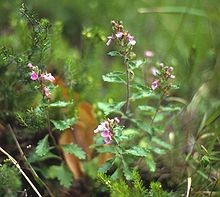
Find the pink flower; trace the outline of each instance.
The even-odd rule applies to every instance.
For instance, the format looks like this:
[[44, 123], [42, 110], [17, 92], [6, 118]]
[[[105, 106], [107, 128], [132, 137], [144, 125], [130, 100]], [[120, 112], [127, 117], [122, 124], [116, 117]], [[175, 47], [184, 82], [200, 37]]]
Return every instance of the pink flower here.
[[134, 39], [134, 36], [133, 36], [129, 34], [127, 35], [128, 43], [133, 46], [137, 43], [136, 42]]
[[118, 32], [114, 35], [118, 38], [120, 38], [124, 35], [123, 34], [122, 32]]
[[158, 69], [154, 67], [152, 67], [151, 70], [152, 74], [155, 76], [159, 73]]
[[112, 140], [111, 136], [109, 136], [104, 139], [105, 144], [109, 144], [111, 141]]
[[145, 51], [144, 54], [146, 57], [150, 58], [154, 56], [154, 53], [153, 52], [148, 50], [149, 51]]
[[101, 136], [105, 138], [109, 136], [110, 136], [110, 131], [108, 130], [104, 130], [101, 134]]
[[50, 98], [51, 94], [49, 88], [45, 86], [43, 89], [45, 97]]
[[41, 74], [41, 78], [42, 80], [46, 80], [52, 82], [56, 81], [55, 80], [55, 78], [50, 74], [52, 73], [47, 73], [45, 74]]
[[34, 67], [31, 63], [28, 63], [27, 67], [31, 69], [35, 68]]
[[151, 86], [152, 90], [154, 90], [158, 88], [159, 86], [159, 80], [156, 80], [152, 82]]
[[119, 118], [115, 117], [114, 120], [118, 125], [120, 122]]
[[30, 76], [31, 80], [35, 81], [36, 80], [38, 79], [38, 74], [34, 71], [32, 71], [31, 76], [31, 78]]
[[106, 44], [108, 47], [110, 45], [113, 39], [113, 36], [108, 36], [108, 38], [107, 36], [108, 40]]

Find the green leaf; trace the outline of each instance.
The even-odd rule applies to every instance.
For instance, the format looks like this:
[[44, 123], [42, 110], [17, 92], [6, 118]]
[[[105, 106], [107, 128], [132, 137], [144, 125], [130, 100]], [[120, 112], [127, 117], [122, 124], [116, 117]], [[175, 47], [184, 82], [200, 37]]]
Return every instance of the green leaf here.
[[126, 84], [126, 81], [121, 78], [122, 77], [126, 74], [123, 73], [118, 71], [113, 72], [107, 73], [107, 74], [102, 76], [103, 80], [107, 82], [114, 83], [122, 83]]
[[128, 63], [130, 68], [133, 70], [140, 67], [141, 66], [147, 62], [144, 60], [135, 60], [133, 61], [129, 61]]
[[55, 127], [57, 129], [61, 131], [62, 131], [69, 128], [75, 123], [76, 119], [73, 117], [74, 118], [70, 118], [65, 120], [51, 120], [51, 121]]
[[216, 108], [214, 112], [212, 112], [212, 113], [207, 119], [204, 126], [207, 126], [211, 124], [217, 119], [220, 117], [220, 106], [218, 106], [217, 110]]
[[146, 157], [149, 152], [147, 149], [141, 147], [135, 146], [130, 149], [126, 150], [126, 154], [127, 153], [135, 156]]
[[111, 160], [107, 160], [98, 170], [98, 173], [105, 173], [112, 167], [114, 159], [109, 159]]
[[154, 115], [154, 114], [156, 110], [155, 108], [147, 105], [141, 105], [143, 106], [138, 106], [138, 109], [144, 112], [146, 112], [144, 113], [150, 115]]
[[49, 151], [49, 147], [48, 136], [47, 134], [43, 139], [39, 141], [37, 147], [36, 146], [36, 151], [37, 155], [41, 156], [41, 157], [46, 155]]
[[111, 56], [122, 56], [122, 54], [120, 52], [116, 51], [112, 51], [108, 52], [108, 55]]
[[167, 106], [165, 107], [160, 107], [160, 110], [164, 112], [169, 112], [180, 111], [181, 109], [181, 107], [171, 106]]
[[56, 178], [59, 180], [60, 184], [67, 188], [68, 188], [72, 185], [72, 181], [73, 181], [72, 175], [68, 168], [63, 164], [60, 166], [54, 165], [50, 166], [47, 173], [48, 173], [48, 177], [53, 179]]
[[123, 172], [126, 179], [127, 180], [131, 180], [132, 178], [132, 174], [127, 164], [124, 160], [122, 160], [123, 166]]
[[148, 167], [151, 172], [155, 172], [156, 168], [156, 165], [153, 159], [153, 156], [150, 154], [148, 154], [145, 160], [146, 163]]
[[75, 144], [71, 143], [72, 144], [63, 145], [63, 148], [65, 152], [69, 153], [74, 155], [80, 159], [86, 159], [86, 153], [83, 151], [84, 150]]
[[72, 105], [73, 103], [73, 101], [68, 102], [62, 101], [56, 101], [58, 102], [51, 103], [50, 102], [49, 107], [67, 107], [68, 105]]
[[116, 151], [114, 147], [112, 146], [99, 146], [101, 147], [96, 147], [97, 152], [102, 153], [114, 153], [112, 154], [116, 153]]
[[169, 144], [155, 137], [152, 138], [152, 142], [153, 142], [160, 146], [169, 150], [173, 149], [172, 148], [172, 145]]
[[188, 7], [174, 6], [169, 6], [167, 7], [160, 7], [144, 8], [140, 8], [139, 7], [138, 12], [142, 14], [160, 13], [166, 13], [170, 14], [174, 13], [179, 14], [187, 14], [194, 15], [202, 17], [208, 17], [204, 11], [204, 10], [194, 8], [190, 8], [190, 10]]
[[109, 114], [114, 112], [115, 113], [121, 113], [121, 109], [125, 103], [123, 100], [122, 102], [114, 103], [108, 104], [110, 103], [103, 103], [101, 102], [97, 103], [98, 107], [98, 108], [102, 110], [106, 116], [109, 115]]
[[40, 161], [44, 161], [49, 159], [53, 159], [53, 160], [55, 159], [60, 160], [61, 158], [55, 154], [51, 152], [49, 152], [45, 155], [44, 156], [40, 156], [35, 152], [31, 152], [31, 153], [28, 158], [28, 161], [31, 163], [39, 162]]

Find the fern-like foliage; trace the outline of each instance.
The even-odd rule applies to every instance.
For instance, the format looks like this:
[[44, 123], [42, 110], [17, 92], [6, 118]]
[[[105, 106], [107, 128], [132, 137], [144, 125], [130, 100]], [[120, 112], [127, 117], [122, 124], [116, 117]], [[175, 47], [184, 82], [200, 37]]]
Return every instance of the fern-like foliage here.
[[6, 164], [0, 165], [0, 181], [1, 179], [0, 188], [0, 196], [3, 197], [16, 197], [18, 193], [16, 192], [21, 191], [21, 183], [19, 174], [17, 169], [13, 166], [12, 167], [5, 163]]

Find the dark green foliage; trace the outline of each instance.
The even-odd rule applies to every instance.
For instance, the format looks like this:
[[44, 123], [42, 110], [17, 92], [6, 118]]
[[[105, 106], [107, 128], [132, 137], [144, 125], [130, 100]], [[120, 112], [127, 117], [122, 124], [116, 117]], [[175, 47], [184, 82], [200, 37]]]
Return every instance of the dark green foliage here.
[[4, 165], [0, 165], [0, 178], [1, 182], [0, 187], [0, 196], [5, 197], [14, 197], [18, 196], [20, 190], [21, 193], [22, 184], [20, 179], [20, 175], [16, 167], [14, 166], [9, 166], [9, 164], [2, 164]]

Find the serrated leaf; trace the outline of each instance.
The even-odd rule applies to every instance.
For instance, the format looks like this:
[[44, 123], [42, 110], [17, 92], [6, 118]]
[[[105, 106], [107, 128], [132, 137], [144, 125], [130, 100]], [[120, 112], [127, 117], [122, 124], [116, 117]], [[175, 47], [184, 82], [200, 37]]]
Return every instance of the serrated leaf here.
[[126, 162], [124, 160], [122, 161], [123, 165], [123, 172], [126, 179], [127, 180], [131, 180], [132, 178], [132, 174]]
[[126, 84], [126, 81], [121, 78], [122, 77], [126, 74], [123, 73], [118, 71], [113, 72], [107, 73], [107, 74], [102, 76], [102, 77], [105, 82], [116, 83], [122, 83]]
[[105, 173], [112, 167], [114, 159], [109, 159], [111, 160], [107, 160], [98, 170], [98, 173]]
[[114, 147], [112, 146], [103, 146], [99, 147], [96, 147], [97, 152], [102, 153], [116, 153], [116, 151]]
[[153, 142], [162, 147], [170, 150], [172, 149], [172, 145], [169, 144], [155, 137], [153, 137], [152, 139], [152, 143]]
[[84, 150], [75, 144], [71, 143], [71, 144], [64, 145], [62, 146], [64, 151], [66, 152], [74, 155], [80, 159], [86, 159], [86, 153], [83, 151]]
[[57, 129], [61, 131], [62, 131], [69, 128], [75, 123], [76, 119], [73, 117], [74, 118], [70, 118], [65, 120], [51, 120], [51, 121], [55, 127]]
[[36, 162], [43, 161], [50, 159], [56, 159], [60, 160], [60, 157], [55, 154], [51, 152], [49, 152], [45, 155], [44, 156], [40, 156], [35, 152], [33, 152], [29, 155], [28, 160], [31, 164], [32, 163]]
[[137, 68], [138, 68], [145, 63], [147, 62], [144, 60], [136, 60], [134, 61], [129, 61], [128, 63], [130, 68], [133, 70]]
[[120, 52], [116, 51], [112, 51], [108, 52], [108, 55], [111, 56], [122, 56], [122, 54]]
[[154, 93], [150, 90], [148, 91], [142, 91], [137, 93], [133, 93], [130, 98], [130, 100], [136, 101], [136, 100], [150, 97], [154, 95], [156, 93]]
[[58, 102], [51, 103], [50, 102], [49, 107], [65, 107], [69, 105], [72, 105], [73, 103], [73, 101], [68, 102], [62, 101], [56, 101]]
[[149, 151], [144, 148], [136, 146], [135, 146], [130, 149], [126, 150], [126, 153], [130, 154], [135, 156], [146, 157], [149, 152]]
[[72, 185], [72, 181], [73, 181], [72, 175], [68, 168], [62, 164], [63, 165], [59, 166], [54, 165], [49, 167], [48, 172], [48, 177], [53, 179], [56, 178], [59, 180], [60, 184], [67, 188], [68, 188]]
[[106, 116], [113, 112], [116, 113], [121, 113], [121, 109], [125, 103], [123, 100], [122, 102], [114, 103], [108, 104], [110, 103], [103, 103], [101, 102], [97, 103], [98, 107], [98, 108], [102, 110]]
[[44, 156], [49, 152], [49, 148], [48, 135], [46, 135], [43, 139], [39, 141], [37, 146], [36, 149], [36, 154], [42, 157], [43, 156]]
[[144, 112], [146, 113], [144, 114], [153, 115], [155, 113], [156, 109], [153, 107], [146, 105], [141, 105], [143, 106], [138, 106], [138, 109]]

